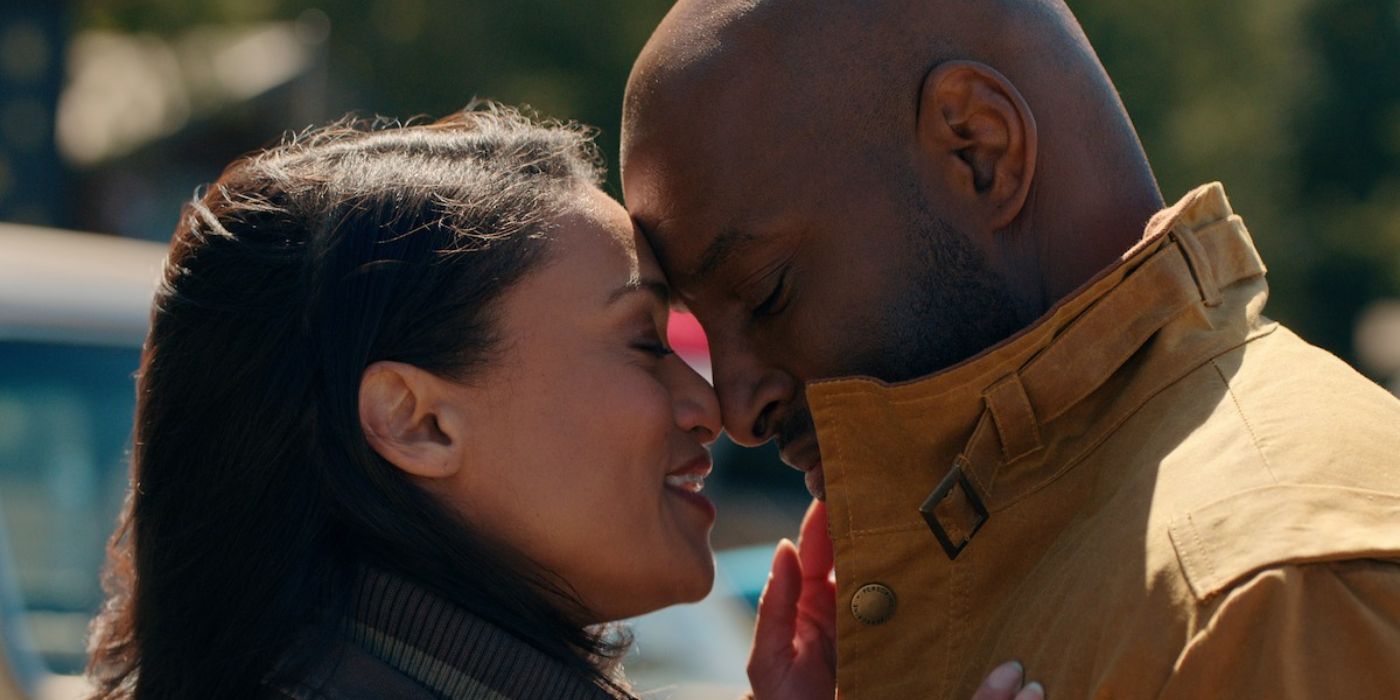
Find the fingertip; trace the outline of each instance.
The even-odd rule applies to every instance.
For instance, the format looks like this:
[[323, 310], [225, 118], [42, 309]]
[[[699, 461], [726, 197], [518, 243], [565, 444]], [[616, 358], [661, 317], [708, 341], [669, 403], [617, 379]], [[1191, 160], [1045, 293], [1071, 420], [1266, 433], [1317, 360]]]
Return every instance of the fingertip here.
[[1031, 682], [1025, 686], [1015, 698], [1015, 700], [1044, 700], [1045, 696], [1045, 692], [1043, 686], [1038, 682]]
[[800, 579], [801, 573], [801, 567], [798, 550], [794, 543], [786, 538], [782, 538], [776, 546], [768, 580], [765, 590], [775, 585], [787, 586], [792, 579]]
[[796, 616], [796, 607], [801, 591], [801, 570], [795, 546], [788, 539], [782, 539], [775, 550], [773, 565], [767, 582], [760, 596], [756, 612], [754, 654], [772, 655], [785, 653], [791, 646]]
[[797, 554], [798, 550], [794, 542], [785, 537], [780, 539], [775, 548], [773, 560], [775, 564], [786, 557]]
[[787, 572], [792, 574], [799, 579], [802, 577], [802, 563], [800, 550], [793, 542], [787, 541], [782, 551], [781, 561]]
[[809, 511], [802, 525], [798, 546], [798, 550], [804, 570], [809, 577], [825, 576], [831, 569], [834, 559], [834, 548], [830, 535], [824, 506], [819, 502], [814, 502], [814, 506]]
[[802, 531], [805, 532], [809, 529], [818, 525], [824, 530], [827, 526], [827, 517], [826, 506], [824, 502], [819, 500], [814, 499], [808, 509], [804, 516], [802, 524]]
[[1024, 674], [1024, 668], [1020, 662], [1013, 660], [1002, 664], [993, 670], [987, 677], [984, 684], [987, 688], [998, 691], [1013, 691], [1020, 687]]

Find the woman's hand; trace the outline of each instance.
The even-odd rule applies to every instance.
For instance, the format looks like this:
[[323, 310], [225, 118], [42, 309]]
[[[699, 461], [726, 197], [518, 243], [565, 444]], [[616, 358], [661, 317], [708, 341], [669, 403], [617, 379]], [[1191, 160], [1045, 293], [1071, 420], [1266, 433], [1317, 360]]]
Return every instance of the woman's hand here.
[[972, 700], [1044, 700], [1044, 688], [1038, 683], [1033, 682], [1022, 687], [1024, 672], [1020, 663], [1013, 661], [1003, 664], [992, 671], [975, 693]]
[[[834, 554], [828, 531], [825, 504], [814, 500], [803, 520], [798, 545], [782, 539], [776, 550], [769, 580], [760, 599], [748, 674], [756, 700], [808, 699], [834, 697], [836, 648]], [[1006, 663], [991, 671], [971, 700], [1044, 700], [1044, 690], [1038, 682], [1025, 685], [1023, 667], [1015, 661]]]
[[762, 700], [830, 698], [835, 696], [835, 584], [833, 574], [833, 551], [827, 528], [825, 504], [815, 500], [803, 520], [798, 546], [785, 539], [778, 544], [769, 578], [759, 602], [754, 642], [748, 667], [748, 673], [755, 699]]

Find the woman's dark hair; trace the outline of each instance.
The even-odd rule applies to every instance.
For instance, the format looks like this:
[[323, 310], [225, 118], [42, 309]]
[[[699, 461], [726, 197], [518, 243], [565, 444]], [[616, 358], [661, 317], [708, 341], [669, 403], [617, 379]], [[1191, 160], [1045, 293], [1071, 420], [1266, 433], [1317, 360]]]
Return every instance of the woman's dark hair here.
[[106, 605], [93, 625], [89, 670], [100, 698], [250, 698], [274, 670], [312, 661], [305, 633], [346, 613], [348, 587], [361, 567], [376, 567], [418, 583], [608, 687], [601, 663], [619, 650], [579, 623], [566, 585], [479, 536], [374, 451], [362, 434], [357, 406], [361, 373], [376, 360], [399, 361], [466, 382], [500, 350], [492, 312], [501, 293], [540, 263], [547, 252], [541, 231], [600, 181], [601, 163], [588, 131], [574, 125], [537, 122], [509, 108], [486, 104], [433, 124], [390, 126], [345, 120], [236, 161], [181, 213], [155, 302], [138, 381], [131, 495], [109, 547]]

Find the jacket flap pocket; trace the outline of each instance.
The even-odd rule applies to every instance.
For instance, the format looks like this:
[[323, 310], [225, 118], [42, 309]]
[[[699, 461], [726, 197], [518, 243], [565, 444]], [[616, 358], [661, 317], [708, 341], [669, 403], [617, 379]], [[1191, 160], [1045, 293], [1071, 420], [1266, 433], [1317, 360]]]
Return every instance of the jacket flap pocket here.
[[1185, 576], [1197, 599], [1206, 600], [1252, 572], [1274, 565], [1371, 558], [1388, 559], [1400, 558], [1400, 494], [1324, 485], [1282, 484], [1243, 491], [1173, 519], [1168, 531]]

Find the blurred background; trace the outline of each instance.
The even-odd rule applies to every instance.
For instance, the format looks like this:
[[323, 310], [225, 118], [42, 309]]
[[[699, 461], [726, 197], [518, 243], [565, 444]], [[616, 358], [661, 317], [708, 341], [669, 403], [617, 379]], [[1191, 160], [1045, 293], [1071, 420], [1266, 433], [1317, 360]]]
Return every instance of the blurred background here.
[[[71, 673], [81, 667], [84, 625], [100, 599], [97, 571], [124, 484], [132, 388], [150, 283], [182, 202], [234, 157], [277, 140], [283, 134], [351, 112], [402, 118], [445, 115], [478, 96], [531, 105], [545, 114], [599, 126], [599, 142], [615, 168], [620, 101], [632, 59], [671, 4], [666, 0], [205, 0], [76, 0], [3, 4], [0, 8], [0, 527], [0, 617], [16, 696], [46, 682], [46, 669]], [[1396, 0], [1176, 0], [1069, 0], [1124, 96], [1170, 203], [1201, 182], [1223, 180], [1271, 269], [1272, 315], [1393, 389], [1400, 388], [1400, 47], [1400, 3]], [[730, 579], [717, 594], [751, 605], [776, 537], [792, 534], [807, 500], [799, 475], [778, 464], [774, 452], [721, 445], [711, 491], [722, 512], [714, 537]], [[636, 669], [667, 698], [692, 679], [742, 684], [742, 667], [721, 669], [746, 652], [742, 635], [717, 631], [707, 670], [668, 671], [667, 646], [694, 650], [696, 618], [665, 617], [651, 640], [642, 632]], [[51, 229], [93, 231], [98, 237], [72, 236]], [[691, 630], [668, 642], [665, 630]]]

